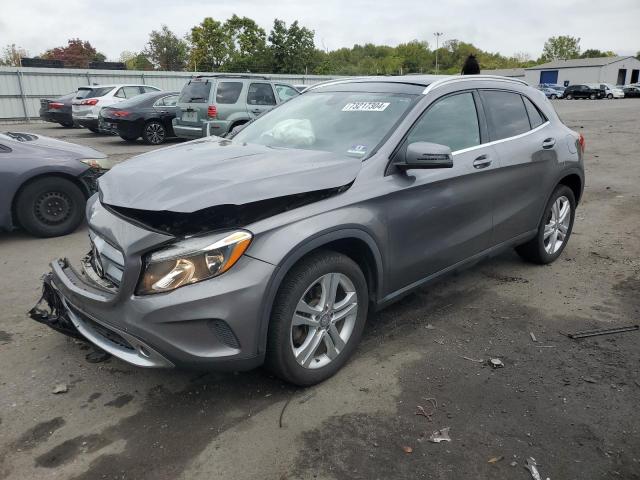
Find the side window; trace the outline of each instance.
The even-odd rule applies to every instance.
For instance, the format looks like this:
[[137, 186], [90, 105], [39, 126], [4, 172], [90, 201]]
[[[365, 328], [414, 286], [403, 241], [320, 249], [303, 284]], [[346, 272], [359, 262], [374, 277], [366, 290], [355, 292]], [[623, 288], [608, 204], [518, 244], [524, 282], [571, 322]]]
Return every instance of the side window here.
[[13, 150], [9, 147], [2, 144], [0, 144], [0, 153], [7, 153], [12, 151]]
[[123, 88], [118, 89], [116, 93], [115, 92], [114, 97], [121, 98], [126, 98], [124, 90], [124, 86]]
[[165, 97], [164, 96], [163, 103], [166, 106], [175, 106], [177, 103], [178, 96], [177, 95], [174, 95]]
[[518, 135], [526, 132], [530, 130], [529, 120], [524, 103], [520, 94], [503, 91], [482, 91], [481, 93], [490, 130], [491, 140], [498, 140]]
[[547, 120], [544, 116], [528, 97], [522, 97], [529, 117], [530, 123], [532, 129], [537, 127], [543, 124]]
[[242, 90], [243, 84], [242, 82], [233, 82], [223, 81], [218, 83], [216, 91], [216, 103], [223, 104], [235, 104], [238, 100], [239, 97]]
[[159, 91], [159, 89], [149, 86], [142, 86], [141, 88], [144, 94], [145, 93], [155, 92]]
[[122, 87], [122, 89], [126, 98], [132, 98], [141, 94], [141, 90], [140, 87], [136, 86], [125, 86], [127, 87]]
[[267, 83], [253, 83], [249, 85], [247, 97], [247, 104], [252, 105], [275, 105], [276, 103], [275, 97], [271, 85]]
[[480, 132], [476, 108], [472, 93], [466, 92], [445, 97], [435, 102], [418, 121], [408, 136], [408, 143], [419, 142], [429, 142], [448, 146], [454, 151], [478, 145], [480, 144]]
[[283, 102], [295, 96], [299, 95], [298, 91], [291, 87], [286, 85], [282, 85], [278, 84], [280, 85], [275, 85], [276, 92], [280, 100]]

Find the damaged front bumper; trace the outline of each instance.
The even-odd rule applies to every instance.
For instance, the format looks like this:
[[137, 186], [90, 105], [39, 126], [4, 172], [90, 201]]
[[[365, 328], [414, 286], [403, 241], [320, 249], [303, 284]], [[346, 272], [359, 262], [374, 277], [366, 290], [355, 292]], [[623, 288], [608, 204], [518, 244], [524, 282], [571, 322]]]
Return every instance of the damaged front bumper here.
[[[35, 306], [29, 311], [29, 316], [34, 320], [44, 324], [57, 331], [71, 337], [89, 341], [103, 350], [127, 362], [140, 367], [174, 367], [173, 363], [165, 358], [151, 347], [133, 336], [125, 332], [106, 325], [89, 316], [72, 306], [68, 302], [61, 294], [53, 282], [53, 273], [48, 273], [43, 276], [42, 296]], [[59, 266], [68, 268], [68, 263], [64, 260], [59, 260]]]

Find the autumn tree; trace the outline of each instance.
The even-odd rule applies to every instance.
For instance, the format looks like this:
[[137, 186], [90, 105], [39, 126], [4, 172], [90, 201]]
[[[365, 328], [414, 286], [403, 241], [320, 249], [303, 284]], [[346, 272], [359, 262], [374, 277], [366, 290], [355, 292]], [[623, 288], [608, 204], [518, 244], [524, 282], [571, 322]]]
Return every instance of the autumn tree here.
[[18, 47], [14, 44], [10, 44], [5, 46], [0, 54], [0, 66], [13, 66], [17, 67], [21, 66], [21, 58], [29, 57], [28, 53], [23, 47]]
[[[149, 39], [146, 47], [143, 53], [143, 57], [146, 58], [160, 70], [171, 71], [181, 71], [185, 68], [188, 57], [188, 46], [186, 42], [175, 35], [166, 25], [162, 25], [159, 31], [153, 30], [149, 35]], [[143, 58], [138, 58], [138, 62], [144, 62]]]
[[65, 67], [88, 68], [90, 62], [102, 62], [106, 59], [105, 55], [99, 52], [87, 41], [83, 41], [77, 38], [68, 40], [67, 46], [54, 48], [46, 51], [41, 57], [45, 59], [55, 60], [59, 60], [64, 62]]

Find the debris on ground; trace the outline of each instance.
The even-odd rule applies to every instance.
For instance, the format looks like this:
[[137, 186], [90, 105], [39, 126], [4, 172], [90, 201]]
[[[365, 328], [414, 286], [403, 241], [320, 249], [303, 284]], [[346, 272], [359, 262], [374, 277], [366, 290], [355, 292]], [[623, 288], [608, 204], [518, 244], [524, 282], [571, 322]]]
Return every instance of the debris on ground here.
[[67, 384], [63, 383], [61, 383], [56, 385], [52, 391], [53, 394], [57, 394], [66, 393], [68, 392], [68, 388]]
[[103, 362], [107, 360], [111, 357], [111, 354], [103, 350], [99, 349], [95, 349], [95, 350], [87, 354], [84, 358], [90, 363], [99, 363]]
[[435, 443], [439, 443], [444, 441], [449, 442], [451, 442], [451, 437], [450, 439], [449, 433], [450, 427], [446, 427], [432, 433], [429, 439], [430, 442]]
[[533, 332], [529, 332], [531, 333], [529, 334], [531, 338], [531, 339], [533, 342], [537, 342], [537, 339], [534, 333]]
[[475, 359], [470, 357], [464, 356], [462, 356], [463, 359], [477, 363], [484, 363], [484, 360], [482, 359]]
[[510, 464], [511, 467], [515, 467], [519, 464], [515, 461], [512, 461]]
[[435, 338], [434, 342], [440, 345], [444, 345], [445, 344], [445, 340], [444, 337], [440, 337], [442, 338], [436, 339]]
[[[537, 468], [537, 464], [534, 458], [533, 457], [529, 457], [528, 459], [527, 457], [525, 468], [530, 471], [531, 477], [535, 480], [542, 480], [542, 478]], [[549, 478], [546, 479], [549, 480]]]
[[412, 453], [413, 452], [413, 448], [409, 446], [403, 446], [402, 448], [405, 453], [408, 454]]
[[620, 333], [639, 330], [640, 329], [640, 325], [632, 325], [628, 326], [616, 327], [611, 328], [587, 330], [574, 333], [566, 333], [567, 336], [572, 339], [576, 339], [597, 336]]
[[489, 360], [489, 364], [494, 368], [502, 368], [504, 367], [504, 363], [498, 358], [493, 358]]
[[498, 462], [504, 459], [504, 456], [496, 456], [498, 457], [493, 457], [488, 460], [488, 464], [489, 463], [493, 464]]
[[598, 383], [596, 382], [598, 381], [591, 377], [583, 377], [583, 380], [588, 383], [594, 384]]
[[432, 330], [436, 328], [431, 324], [427, 324], [425, 327], [425, 329]]
[[435, 412], [437, 408], [437, 400], [434, 398], [425, 398], [424, 400], [428, 401], [431, 405], [431, 411], [427, 412], [425, 408], [421, 405], [417, 405], [417, 410], [415, 414], [417, 415], [424, 416], [429, 422], [433, 421], [432, 417]]

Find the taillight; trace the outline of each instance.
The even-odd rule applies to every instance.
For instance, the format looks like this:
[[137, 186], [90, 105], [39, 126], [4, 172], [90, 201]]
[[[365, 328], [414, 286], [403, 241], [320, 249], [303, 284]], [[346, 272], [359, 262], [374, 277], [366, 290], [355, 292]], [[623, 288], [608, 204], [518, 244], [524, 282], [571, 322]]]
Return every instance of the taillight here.
[[209, 118], [216, 118], [217, 116], [217, 109], [216, 105], [209, 105], [208, 107], [207, 114]]
[[585, 141], [584, 137], [581, 132], [579, 135], [578, 142], [580, 146], [582, 153], [584, 153], [585, 149]]
[[120, 110], [118, 110], [111, 112], [111, 114], [116, 117], [125, 117], [129, 115], [132, 112]]
[[50, 102], [49, 104], [49, 108], [52, 109], [60, 109], [64, 107], [64, 105], [63, 103], [55, 102]]
[[93, 99], [88, 99], [82, 100], [80, 104], [82, 105], [86, 105], [93, 106], [97, 104], [98, 103], [98, 99], [92, 98]]

